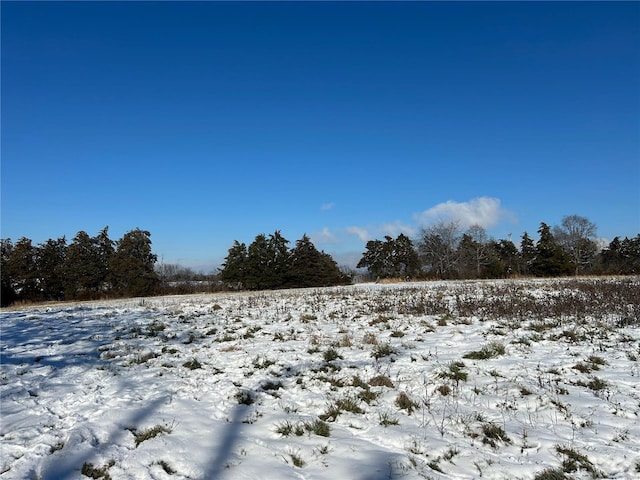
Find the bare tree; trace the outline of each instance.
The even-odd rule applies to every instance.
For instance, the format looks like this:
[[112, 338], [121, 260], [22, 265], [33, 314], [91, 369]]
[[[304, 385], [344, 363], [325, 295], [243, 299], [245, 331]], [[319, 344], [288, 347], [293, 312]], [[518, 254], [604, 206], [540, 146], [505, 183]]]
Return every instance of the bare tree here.
[[575, 273], [576, 275], [592, 264], [597, 252], [597, 246], [594, 240], [596, 233], [596, 225], [585, 217], [573, 214], [563, 217], [562, 221], [560, 226], [555, 226], [553, 230], [553, 234], [556, 241], [569, 255], [575, 266]]
[[458, 250], [461, 274], [481, 277], [483, 268], [489, 264], [489, 240], [485, 230], [482, 226], [475, 224], [470, 226], [463, 236], [458, 246]]
[[441, 221], [433, 225], [422, 229], [417, 244], [419, 254], [425, 266], [439, 278], [450, 278], [455, 276], [458, 259], [458, 247], [460, 240], [460, 232], [459, 223], [456, 221], [445, 222]]

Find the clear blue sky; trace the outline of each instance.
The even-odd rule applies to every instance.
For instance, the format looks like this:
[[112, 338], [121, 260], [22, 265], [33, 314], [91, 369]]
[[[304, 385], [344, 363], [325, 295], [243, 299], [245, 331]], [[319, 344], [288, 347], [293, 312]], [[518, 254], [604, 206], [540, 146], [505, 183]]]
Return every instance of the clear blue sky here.
[[2, 87], [2, 186], [1, 237], [16, 240], [24, 235], [37, 243], [65, 235], [69, 241], [81, 229], [95, 236], [106, 224], [114, 241], [136, 227], [151, 231], [154, 251], [166, 261], [206, 270], [221, 262], [235, 239], [249, 244], [257, 234], [279, 230], [292, 244], [306, 232], [317, 246], [343, 263], [359, 259], [366, 240], [404, 232], [412, 236], [438, 219], [457, 218], [462, 224], [479, 223], [496, 239], [512, 235], [517, 245], [524, 230], [536, 240], [539, 224], [559, 225], [563, 215], [582, 214], [597, 225], [600, 238], [640, 234], [640, 2], [588, 2], [296, 3], [2, 2]]

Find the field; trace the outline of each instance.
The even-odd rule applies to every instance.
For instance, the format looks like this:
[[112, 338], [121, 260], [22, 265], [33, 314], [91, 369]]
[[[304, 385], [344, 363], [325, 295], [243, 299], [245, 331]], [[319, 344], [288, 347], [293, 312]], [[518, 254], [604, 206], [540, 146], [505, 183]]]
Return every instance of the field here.
[[487, 479], [640, 478], [640, 277], [631, 278], [365, 284], [336, 288], [163, 297], [97, 302], [40, 305], [0, 311], [2, 330], [0, 380], [1, 406], [1, 479], [363, 479]]

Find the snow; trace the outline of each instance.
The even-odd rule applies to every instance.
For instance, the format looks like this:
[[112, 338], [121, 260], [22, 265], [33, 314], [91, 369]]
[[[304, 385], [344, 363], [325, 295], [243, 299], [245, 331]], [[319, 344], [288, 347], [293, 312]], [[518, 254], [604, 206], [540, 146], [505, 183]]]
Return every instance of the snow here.
[[[512, 280], [495, 282], [433, 282], [389, 285], [367, 284], [344, 287], [267, 292], [214, 294], [45, 305], [3, 310], [0, 315], [2, 329], [0, 379], [1, 407], [1, 479], [83, 479], [82, 469], [90, 464], [117, 479], [319, 479], [452, 478], [531, 479], [546, 469], [561, 469], [568, 449], [581, 456], [571, 478], [640, 478], [640, 332], [637, 325], [616, 324], [616, 315], [600, 318], [580, 316], [528, 321], [459, 315], [453, 307], [466, 299], [491, 300], [498, 288], [513, 288], [541, 303], [572, 283]], [[444, 298], [452, 307], [449, 312], [423, 314], [408, 306]], [[503, 345], [506, 353], [484, 359], [464, 358], [488, 345]], [[316, 434], [311, 427], [322, 415], [330, 429], [328, 436]], [[400, 409], [396, 400], [403, 391], [415, 405], [412, 409]], [[367, 386], [375, 376], [385, 376], [392, 386]], [[456, 377], [454, 362], [461, 362], [466, 378]], [[394, 353], [385, 356], [381, 351], [387, 344]], [[343, 407], [349, 402], [360, 409]]]

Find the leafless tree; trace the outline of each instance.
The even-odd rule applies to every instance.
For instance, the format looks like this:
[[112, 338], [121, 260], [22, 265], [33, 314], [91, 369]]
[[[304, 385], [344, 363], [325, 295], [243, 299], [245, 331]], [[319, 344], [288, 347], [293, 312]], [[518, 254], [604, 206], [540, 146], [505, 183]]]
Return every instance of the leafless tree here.
[[459, 244], [459, 256], [460, 266], [463, 274], [480, 277], [482, 272], [482, 268], [489, 264], [489, 239], [484, 228], [476, 224], [468, 228]]
[[575, 266], [575, 273], [576, 275], [592, 264], [597, 252], [597, 246], [594, 240], [596, 233], [596, 225], [585, 217], [573, 214], [563, 217], [562, 221], [560, 226], [555, 226], [553, 230], [553, 234], [556, 241], [570, 256]]
[[458, 259], [458, 245], [460, 241], [460, 229], [458, 221], [451, 221], [447, 222], [441, 221], [423, 229], [417, 242], [418, 252], [421, 257], [424, 266], [428, 267], [438, 278], [450, 278], [455, 276]]

